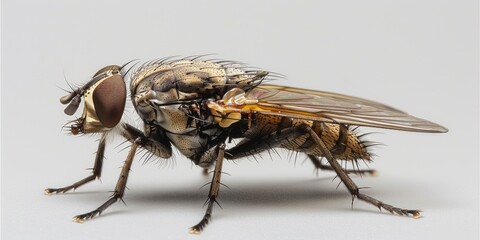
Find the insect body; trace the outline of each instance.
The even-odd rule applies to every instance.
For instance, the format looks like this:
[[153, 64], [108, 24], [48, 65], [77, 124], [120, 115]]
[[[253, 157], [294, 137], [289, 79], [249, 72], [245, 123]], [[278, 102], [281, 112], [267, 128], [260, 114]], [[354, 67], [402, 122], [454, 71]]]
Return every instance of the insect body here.
[[[444, 127], [379, 103], [359, 98], [339, 94], [272, 85], [262, 84], [262, 81], [274, 75], [264, 71], [251, 70], [236, 62], [206, 60], [192, 57], [175, 60], [159, 60], [139, 66], [130, 76], [131, 101], [143, 122], [143, 131], [120, 121], [126, 99], [124, 79], [128, 72], [125, 67], [109, 66], [99, 70], [89, 82], [61, 99], [64, 104], [70, 103], [64, 112], [73, 115], [84, 96], [85, 106], [83, 115], [70, 126], [72, 134], [102, 133], [92, 175], [64, 188], [49, 188], [45, 190], [47, 194], [69, 191], [100, 177], [106, 137], [115, 127], [132, 144], [113, 195], [102, 205], [93, 211], [74, 217], [75, 221], [82, 222], [99, 214], [115, 202], [122, 199], [131, 165], [136, 151], [140, 147], [161, 158], [169, 158], [172, 153], [172, 145], [197, 165], [205, 169], [214, 166], [206, 213], [200, 222], [191, 228], [192, 233], [200, 233], [210, 220], [214, 204], [217, 200], [221, 183], [221, 173], [224, 159], [231, 160], [251, 156], [273, 148], [281, 148], [304, 153], [318, 169], [334, 170], [352, 196], [396, 214], [419, 217], [420, 211], [394, 207], [362, 193], [348, 174], [374, 173], [374, 170], [344, 169], [338, 161], [370, 161], [369, 142], [364, 141], [353, 126], [366, 126], [406, 131], [440, 133], [448, 131]], [[226, 142], [236, 138], [239, 142], [230, 148], [226, 148]], [[320, 157], [327, 158], [328, 165], [321, 164]]]

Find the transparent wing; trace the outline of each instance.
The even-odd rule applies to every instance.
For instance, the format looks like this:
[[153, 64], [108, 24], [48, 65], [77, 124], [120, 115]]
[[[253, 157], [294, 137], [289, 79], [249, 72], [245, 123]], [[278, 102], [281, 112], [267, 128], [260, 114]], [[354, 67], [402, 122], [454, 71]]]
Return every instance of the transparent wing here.
[[248, 91], [244, 97], [248, 100], [253, 100], [255, 106], [251, 109], [263, 114], [287, 116], [318, 121], [325, 121], [341, 123], [352, 125], [364, 126], [416, 132], [448, 132], [446, 128], [432, 122], [412, 116], [404, 112], [377, 102], [345, 95], [328, 92], [317, 91], [274, 85], [261, 85]]

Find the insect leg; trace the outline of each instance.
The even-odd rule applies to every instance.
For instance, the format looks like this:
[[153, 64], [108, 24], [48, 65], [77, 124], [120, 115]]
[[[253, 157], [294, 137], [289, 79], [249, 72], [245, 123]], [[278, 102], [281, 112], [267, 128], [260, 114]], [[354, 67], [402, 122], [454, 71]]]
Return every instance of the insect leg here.
[[216, 203], [218, 204], [217, 200], [221, 183], [220, 182], [223, 162], [225, 150], [225, 144], [221, 143], [218, 147], [218, 152], [217, 157], [215, 163], [215, 167], [214, 172], [211, 183], [208, 198], [206, 204], [208, 204], [207, 209], [204, 216], [200, 222], [192, 227], [191, 226], [190, 232], [195, 234], [199, 234], [206, 226], [209, 222], [211, 218], [212, 214], [213, 204]]
[[[323, 164], [319, 158], [313, 155], [307, 155], [308, 157], [314, 165], [316, 169], [317, 169], [333, 171], [335, 170], [329, 165]], [[360, 174], [358, 175], [368, 174], [372, 176], [375, 176], [376, 174], [376, 170], [372, 169], [354, 170], [345, 170], [344, 168], [344, 171], [348, 174]]]
[[104, 133], [100, 139], [99, 142], [98, 148], [96, 154], [94, 166], [93, 166], [91, 175], [87, 177], [68, 186], [67, 186], [60, 188], [48, 188], [44, 191], [46, 195], [50, 195], [53, 193], [64, 193], [68, 191], [73, 189], [74, 190], [79, 187], [83, 185], [96, 179], [100, 178], [102, 169], [104, 155], [105, 147], [106, 144], [105, 141], [106, 134]]
[[340, 165], [328, 149], [325, 144], [312, 128], [308, 126], [304, 126], [306, 130], [313, 139], [319, 146], [323, 154], [328, 161], [331, 166], [341, 180], [345, 185], [353, 197], [352, 200], [356, 197], [359, 199], [376, 206], [381, 210], [383, 208], [391, 213], [395, 213], [399, 215], [412, 216], [415, 218], [421, 217], [421, 210], [411, 210], [399, 208], [382, 202], [376, 199], [364, 194], [360, 193], [360, 190], [346, 172]]
[[141, 144], [141, 139], [137, 138], [132, 145], [130, 151], [124, 164], [116, 186], [113, 194], [106, 202], [96, 209], [90, 212], [84, 214], [78, 215], [73, 218], [74, 221], [81, 223], [98, 215], [99, 215], [107, 208], [112, 204], [122, 199], [126, 185], [131, 166], [137, 149]]
[[298, 128], [288, 128], [284, 129], [277, 134], [276, 133], [253, 139], [244, 140], [226, 151], [225, 158], [229, 160], [234, 160], [240, 158], [254, 155], [261, 152], [269, 150], [276, 147], [281, 147], [281, 145], [297, 138], [303, 135], [306, 135], [304, 131]]
[[[146, 129], [149, 130], [147, 134], [144, 133], [140, 130], [128, 124], [122, 124], [123, 129], [121, 132], [122, 136], [132, 143], [134, 143], [138, 139], [140, 139], [140, 146], [146, 150], [159, 157], [163, 158], [167, 158], [171, 157], [172, 153], [172, 149], [171, 145], [168, 141], [167, 137], [165, 136], [160, 132], [151, 132], [151, 131], [148, 125], [146, 125]], [[158, 139], [162, 141], [162, 142], [156, 140]]]

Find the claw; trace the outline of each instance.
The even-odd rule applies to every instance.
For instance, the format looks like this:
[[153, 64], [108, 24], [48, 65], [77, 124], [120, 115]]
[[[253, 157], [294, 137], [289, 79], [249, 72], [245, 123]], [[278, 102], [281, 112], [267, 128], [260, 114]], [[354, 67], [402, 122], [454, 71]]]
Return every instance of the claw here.
[[413, 214], [413, 218], [416, 219], [420, 218], [421, 217], [422, 217], [423, 212], [418, 210], [416, 210]]
[[194, 234], [200, 234], [201, 232], [199, 229], [195, 228], [191, 228], [189, 232], [189, 233]]
[[78, 216], [75, 216], [73, 219], [74, 222], [79, 223], [83, 223], [85, 221], [82, 217]]
[[91, 219], [100, 214], [98, 210], [94, 210], [94, 211], [87, 213], [75, 216], [73, 219], [73, 221], [78, 223], [82, 223], [87, 220]]
[[44, 194], [48, 196], [52, 195], [53, 191], [52, 192], [50, 188], [46, 188], [44, 191]]

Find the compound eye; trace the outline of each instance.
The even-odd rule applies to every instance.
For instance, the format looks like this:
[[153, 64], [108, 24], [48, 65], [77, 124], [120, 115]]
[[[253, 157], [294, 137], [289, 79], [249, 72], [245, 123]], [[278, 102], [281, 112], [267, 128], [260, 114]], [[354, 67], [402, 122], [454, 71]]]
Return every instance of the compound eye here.
[[101, 74], [111, 70], [112, 71], [120, 71], [121, 67], [116, 65], [111, 65], [107, 66], [99, 70], [94, 74], [93, 78], [97, 77], [97, 76], [101, 75]]
[[119, 123], [120, 120], [124, 111], [126, 99], [126, 88], [125, 83], [123, 79], [120, 74], [115, 74], [110, 76], [103, 81], [94, 89], [93, 94], [93, 101], [95, 109], [96, 114], [99, 120], [104, 127], [112, 128]]

